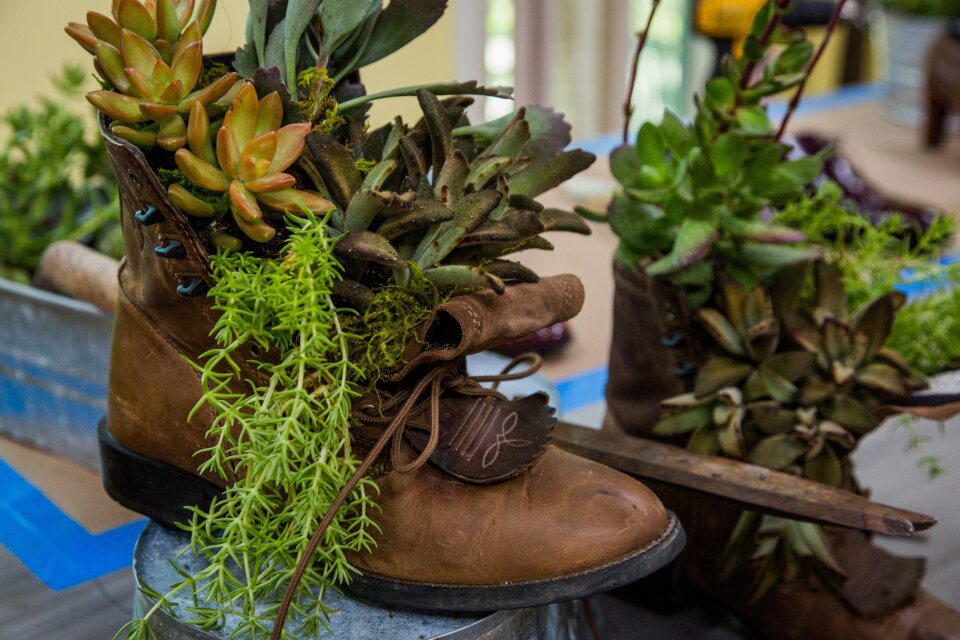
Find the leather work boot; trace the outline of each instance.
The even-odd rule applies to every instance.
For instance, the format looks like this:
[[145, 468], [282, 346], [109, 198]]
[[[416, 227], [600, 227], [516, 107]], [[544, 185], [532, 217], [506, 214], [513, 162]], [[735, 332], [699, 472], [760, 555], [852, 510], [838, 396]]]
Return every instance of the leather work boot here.
[[943, 34], [933, 45], [927, 55], [926, 112], [925, 141], [929, 148], [939, 147], [943, 141], [947, 116], [952, 113], [960, 113], [960, 36], [954, 34]]
[[[581, 597], [637, 580], [671, 561], [683, 546], [684, 535], [676, 519], [644, 484], [611, 469], [564, 452], [549, 444], [555, 420], [544, 393], [512, 401], [465, 374], [464, 357], [574, 316], [583, 305], [583, 287], [574, 276], [560, 276], [507, 288], [502, 295], [486, 292], [456, 297], [440, 306], [422, 329], [422, 341], [410, 344], [404, 369], [390, 373], [375, 401], [354, 405], [359, 424], [354, 447], [367, 455], [362, 467], [380, 486], [377, 547], [372, 553], [352, 554], [352, 563], [360, 572], [349, 588], [390, 605], [430, 609], [480, 611], [531, 606]], [[198, 476], [196, 452], [211, 445], [205, 436], [213, 417], [207, 406], [188, 416], [202, 393], [198, 374], [189, 363], [216, 345], [209, 335], [216, 314], [205, 294], [211, 282], [205, 249], [185, 216], [173, 205], [140, 150], [101, 129], [120, 186], [122, 226], [127, 253], [120, 270], [107, 417], [100, 430], [105, 488], [117, 501], [168, 526], [185, 518], [184, 506], [206, 504], [224, 488], [221, 478]], [[244, 353], [240, 360], [269, 358], [269, 353]], [[507, 373], [487, 381], [521, 376]], [[256, 379], [257, 371], [243, 371], [249, 379]]]
[[[641, 597], [670, 603], [707, 596], [734, 612], [764, 637], [779, 640], [960, 640], [960, 614], [920, 588], [925, 563], [922, 559], [897, 557], [873, 546], [867, 533], [834, 527], [824, 527], [836, 559], [848, 578], [844, 582], [823, 579], [812, 571], [803, 569], [796, 579], [776, 585], [755, 603], [751, 597], [754, 574], [740, 569], [728, 579], [721, 579], [721, 555], [742, 511], [741, 506], [701, 493], [650, 481], [650, 485], [684, 524], [688, 539], [687, 546], [670, 568], [638, 586]], [[615, 261], [614, 321], [607, 395], [608, 408], [604, 429], [684, 445], [652, 432], [661, 415], [660, 404], [663, 399], [692, 390], [697, 366], [703, 363], [703, 343], [680, 291]], [[844, 463], [844, 487], [860, 492], [852, 473], [852, 464], [847, 459]], [[956, 410], [956, 404], [929, 411]]]

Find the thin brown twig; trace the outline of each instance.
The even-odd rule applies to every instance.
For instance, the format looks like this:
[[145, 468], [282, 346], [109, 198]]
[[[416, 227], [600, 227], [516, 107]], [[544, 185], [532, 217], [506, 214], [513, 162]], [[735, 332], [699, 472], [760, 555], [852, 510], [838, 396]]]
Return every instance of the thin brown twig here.
[[644, 30], [638, 34], [638, 39], [632, 63], [629, 81], [628, 83], [626, 100], [624, 106], [623, 143], [627, 144], [629, 127], [634, 110], [632, 102], [636, 84], [640, 59], [647, 42], [655, 14], [661, 3], [661, 0], [653, 0], [651, 8]]
[[798, 107], [810, 76], [823, 54], [840, 19], [846, 0], [838, 0], [826, 28], [823, 40], [804, 71], [804, 75], [791, 100], [776, 136], [777, 141], [781, 139], [784, 134], [791, 119]]

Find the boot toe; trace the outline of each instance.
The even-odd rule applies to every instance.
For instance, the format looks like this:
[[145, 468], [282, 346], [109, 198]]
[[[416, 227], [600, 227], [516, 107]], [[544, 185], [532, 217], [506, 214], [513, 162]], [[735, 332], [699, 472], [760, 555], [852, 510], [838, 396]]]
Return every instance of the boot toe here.
[[379, 479], [381, 511], [375, 519], [381, 529], [374, 552], [354, 555], [350, 559], [359, 570], [398, 580], [447, 585], [489, 585], [547, 580], [587, 571], [613, 563], [649, 548], [670, 531], [673, 523], [659, 499], [641, 483], [621, 473], [550, 446], [533, 468], [517, 478], [491, 485], [473, 485], [454, 479], [429, 464], [409, 474], [391, 472]]

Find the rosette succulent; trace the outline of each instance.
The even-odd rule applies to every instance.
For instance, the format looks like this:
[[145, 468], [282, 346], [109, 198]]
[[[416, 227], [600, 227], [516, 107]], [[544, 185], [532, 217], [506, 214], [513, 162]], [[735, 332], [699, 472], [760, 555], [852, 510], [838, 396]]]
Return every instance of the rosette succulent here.
[[821, 481], [836, 484], [841, 480], [836, 448], [841, 454], [852, 448], [857, 438], [880, 424], [874, 413], [884, 404], [924, 387], [925, 382], [893, 351], [885, 346], [900, 298], [897, 293], [877, 298], [851, 317], [847, 317], [846, 296], [835, 268], [819, 262], [815, 270], [815, 301], [811, 312], [797, 312], [800, 287], [794, 286], [795, 295], [773, 299], [762, 286], [750, 291], [730, 282], [724, 283], [721, 309], [706, 307], [697, 312], [711, 339], [711, 356], [696, 375], [693, 392], [663, 402], [667, 414], [655, 429], [662, 434], [692, 434], [688, 445], [704, 453], [723, 453], [778, 470], [791, 469]]
[[[97, 48], [105, 44], [119, 51], [121, 44], [121, 34], [124, 29], [134, 32], [154, 46], [168, 64], [172, 63], [176, 45], [187, 28], [194, 21], [198, 24], [201, 34], [206, 32], [212, 19], [216, 5], [216, 0], [201, 0], [198, 7], [195, 0], [112, 0], [112, 18], [98, 12], [88, 11], [86, 24], [71, 22], [65, 29], [66, 33], [92, 54], [98, 54]], [[98, 61], [98, 65], [102, 66], [102, 61]]]
[[[216, 149], [211, 142], [211, 127], [208, 115], [200, 102], [194, 103], [188, 132], [189, 148], [180, 148], [175, 155], [176, 164], [190, 182], [209, 191], [227, 193], [234, 222], [246, 236], [258, 242], [267, 242], [275, 236], [277, 230], [266, 221], [263, 206], [278, 212], [300, 212], [302, 207], [314, 213], [323, 213], [331, 208], [331, 203], [314, 192], [295, 189], [297, 179], [285, 171], [303, 154], [310, 127], [309, 123], [295, 123], [281, 127], [283, 108], [280, 97], [275, 91], [259, 100], [252, 84], [244, 83], [226, 114], [216, 134]], [[220, 213], [211, 203], [195, 196], [183, 184], [173, 184], [168, 187], [171, 199], [188, 214], [199, 217], [211, 217]]]
[[157, 145], [172, 152], [186, 144], [187, 128], [184, 116], [189, 113], [194, 104], [208, 105], [224, 97], [236, 81], [236, 73], [226, 73], [202, 88], [197, 88], [203, 64], [200, 26], [193, 21], [174, 48], [170, 65], [165, 61], [157, 49], [137, 33], [127, 29], [121, 29], [119, 50], [103, 42], [97, 43], [97, 59], [103, 73], [117, 91], [101, 90], [87, 94], [88, 101], [115, 121], [110, 128], [115, 134], [142, 147]]
[[[725, 455], [834, 486], [844, 485], [844, 459], [859, 438], [879, 425], [878, 409], [925, 386], [924, 378], [914, 373], [898, 354], [885, 346], [901, 296], [895, 293], [874, 299], [852, 316], [847, 312], [847, 297], [836, 269], [822, 262], [815, 266], [813, 301], [802, 296], [807, 270], [789, 269], [788, 282], [770, 285], [775, 297], [762, 286], [749, 291], [731, 281], [724, 282], [718, 307], [702, 307], [697, 314], [710, 339], [710, 357], [698, 373], [692, 392], [662, 402], [665, 414], [654, 430], [662, 435], [687, 437], [687, 447], [700, 453]], [[821, 529], [813, 525], [745, 512], [734, 530], [721, 562], [728, 572], [750, 562], [760, 565], [754, 594], [760, 596], [781, 577], [794, 575], [801, 559], [813, 560], [829, 571], [840, 572]]]
[[[757, 17], [740, 59], [726, 58], [721, 76], [710, 81], [696, 103], [696, 114], [689, 124], [667, 111], [658, 125], [650, 121], [641, 126], [634, 144], [625, 144], [610, 154], [611, 171], [623, 189], [614, 196], [605, 214], [581, 210], [586, 217], [608, 222], [620, 240], [617, 259], [682, 288], [693, 308], [709, 300], [718, 272], [751, 288], [784, 266], [798, 264], [817, 257], [818, 252], [799, 231], [771, 222], [767, 215], [798, 198], [821, 172], [823, 162], [833, 149], [799, 159], [789, 159], [790, 146], [783, 144], [762, 100], [802, 84], [814, 49], [799, 31], [789, 31], [771, 19], [772, 4], [767, 4]], [[770, 57], [761, 74], [757, 72], [762, 59]], [[782, 45], [775, 55], [770, 48]], [[786, 11], [777, 4], [776, 12]]]
[[528, 269], [503, 257], [522, 250], [553, 248], [540, 234], [555, 229], [589, 234], [589, 228], [576, 214], [543, 207], [535, 198], [591, 164], [593, 155], [579, 150], [563, 150], [569, 142], [569, 128], [557, 114], [542, 108], [519, 109], [515, 115], [481, 126], [470, 126], [464, 111], [473, 100], [462, 96], [442, 100], [423, 88], [416, 93], [425, 117], [411, 128], [398, 119], [392, 124], [358, 135], [345, 146], [332, 135], [311, 135], [301, 164], [323, 184], [326, 196], [335, 206], [329, 223], [341, 235], [338, 252], [346, 262], [345, 284], [368, 299], [367, 285], [381, 281], [383, 267], [390, 269], [396, 282], [407, 283], [412, 264], [440, 288], [460, 291], [487, 288], [502, 291], [506, 282], [535, 281], [538, 276]]

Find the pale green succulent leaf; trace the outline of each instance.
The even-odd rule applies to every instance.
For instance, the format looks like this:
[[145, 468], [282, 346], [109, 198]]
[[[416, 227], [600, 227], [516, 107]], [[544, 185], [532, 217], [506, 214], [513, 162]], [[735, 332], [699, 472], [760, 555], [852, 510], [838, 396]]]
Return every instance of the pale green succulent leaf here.
[[714, 309], [710, 308], [702, 308], [697, 313], [699, 318], [710, 334], [724, 350], [731, 354], [738, 356], [742, 356], [746, 355], [741, 339], [735, 329], [721, 313]]
[[441, 290], [454, 290], [461, 293], [492, 288], [496, 291], [502, 292], [505, 285], [500, 279], [485, 272], [482, 268], [459, 265], [445, 265], [424, 270], [423, 275]]
[[711, 413], [709, 406], [695, 406], [685, 410], [677, 411], [669, 414], [662, 418], [654, 427], [654, 432], [660, 435], [676, 435], [690, 432], [705, 426], [709, 423]]
[[714, 393], [725, 387], [736, 385], [750, 374], [752, 367], [748, 364], [734, 359], [717, 356], [710, 359], [702, 366], [698, 372], [694, 386], [694, 393], [700, 398]]
[[447, 5], [447, 0], [391, 0], [377, 18], [368, 42], [354, 68], [361, 68], [379, 60], [400, 49], [423, 33], [443, 15]]
[[593, 232], [581, 216], [576, 213], [564, 210], [552, 208], [548, 208], [539, 213], [544, 226], [545, 231], [562, 231], [576, 233], [583, 235], [589, 235]]
[[823, 446], [818, 454], [808, 460], [804, 464], [804, 477], [814, 481], [833, 486], [840, 486], [842, 479], [842, 473], [841, 466], [836, 454], [830, 446]]
[[574, 149], [555, 154], [535, 161], [511, 176], [509, 181], [510, 193], [520, 195], [535, 197], [565, 182], [573, 176], [589, 167], [596, 159], [594, 155], [579, 149]]
[[777, 269], [819, 258], [822, 252], [818, 247], [809, 246], [805, 247], [799, 246], [789, 246], [778, 244], [757, 242], [745, 244], [741, 249], [741, 255], [748, 263], [771, 269]]
[[767, 437], [759, 442], [751, 451], [748, 458], [751, 463], [775, 470], [781, 470], [795, 463], [803, 454], [806, 448], [805, 444], [792, 435], [781, 434]]
[[[323, 41], [320, 52], [320, 59], [327, 63], [341, 44], [345, 43], [360, 25], [379, 9], [382, 0], [322, 0], [319, 7], [321, 20]], [[290, 15], [290, 7], [286, 15]]]
[[[304, 33], [322, 5], [325, 10], [329, 3], [336, 8], [341, 8], [342, 1], [332, 0], [287, 0], [286, 10], [283, 25], [283, 63], [284, 79], [291, 94], [296, 93], [297, 81], [297, 55]], [[328, 34], [324, 32], [324, 42], [328, 42], [330, 38], [335, 38], [341, 36], [341, 32], [333, 31]], [[276, 31], [270, 37], [275, 38]]]
[[827, 418], [855, 434], [863, 434], [875, 428], [879, 423], [875, 416], [859, 401], [846, 394], [834, 395], [825, 413]]
[[910, 391], [904, 380], [904, 374], [891, 365], [877, 362], [864, 366], [857, 370], [855, 377], [860, 384], [876, 390], [891, 394], [897, 397], [904, 397], [909, 395]]

